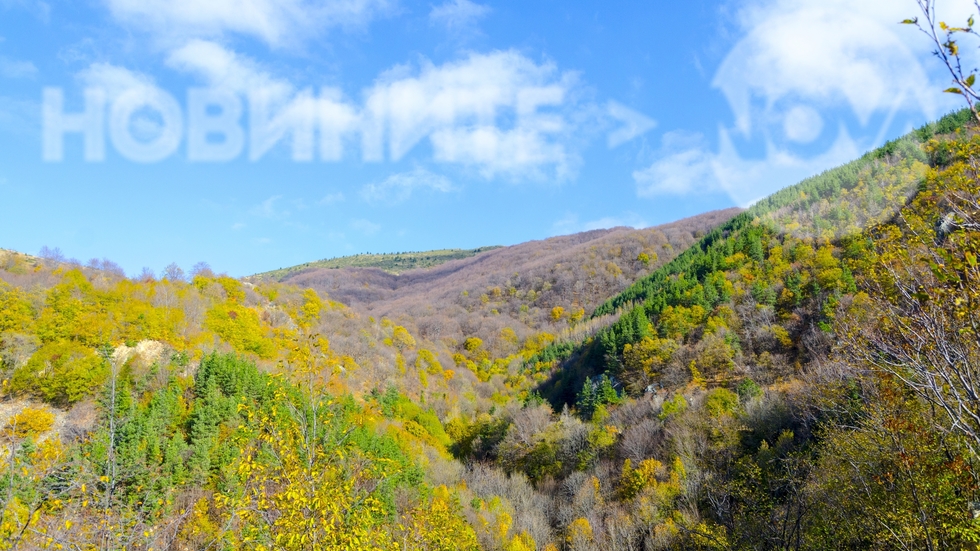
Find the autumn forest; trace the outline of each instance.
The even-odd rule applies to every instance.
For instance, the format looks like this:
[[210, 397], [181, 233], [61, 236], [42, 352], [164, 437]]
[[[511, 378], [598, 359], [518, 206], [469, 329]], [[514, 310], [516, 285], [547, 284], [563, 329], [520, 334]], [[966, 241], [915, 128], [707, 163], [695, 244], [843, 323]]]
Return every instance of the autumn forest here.
[[320, 261], [237, 279], [203, 264], [129, 277], [109, 259], [80, 262], [47, 247], [36, 256], [0, 249], [0, 550], [183, 550], [620, 551], [659, 550], [980, 549], [980, 132], [976, 112], [966, 108], [741, 209], [714, 211], [652, 228], [597, 230], [511, 246], [352, 257]]

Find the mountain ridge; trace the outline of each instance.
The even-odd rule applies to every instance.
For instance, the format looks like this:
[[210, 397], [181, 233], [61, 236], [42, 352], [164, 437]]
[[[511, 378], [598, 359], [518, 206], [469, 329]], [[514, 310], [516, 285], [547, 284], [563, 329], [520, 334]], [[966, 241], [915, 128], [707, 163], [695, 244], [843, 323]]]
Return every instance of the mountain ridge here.
[[365, 253], [328, 258], [255, 274], [242, 278], [246, 280], [253, 280], [265, 278], [282, 279], [295, 273], [311, 269], [374, 268], [396, 275], [409, 270], [430, 268], [452, 260], [466, 258], [499, 248], [502, 246], [486, 246], [473, 249], [438, 249], [426, 251], [418, 251], [391, 253]]

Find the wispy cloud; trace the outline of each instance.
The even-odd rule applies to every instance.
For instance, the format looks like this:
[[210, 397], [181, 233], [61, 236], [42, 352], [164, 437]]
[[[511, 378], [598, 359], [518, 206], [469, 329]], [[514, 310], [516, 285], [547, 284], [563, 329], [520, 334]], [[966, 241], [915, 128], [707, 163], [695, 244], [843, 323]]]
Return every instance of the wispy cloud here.
[[831, 167], [838, 166], [860, 156], [861, 148], [844, 128], [839, 137], [829, 150], [813, 156], [801, 156], [771, 148], [764, 159], [745, 159], [735, 148], [727, 131], [721, 131], [719, 149], [716, 153], [708, 148], [702, 136], [697, 134], [669, 133], [665, 136], [661, 155], [649, 168], [633, 172], [638, 196], [649, 198], [667, 195], [679, 196], [695, 193], [725, 193], [737, 204], [744, 207], [786, 186], [791, 185]]
[[21, 9], [25, 10], [45, 23], [50, 20], [51, 7], [48, 3], [40, 0], [0, 0], [0, 8], [9, 9]]
[[365, 185], [361, 192], [363, 198], [369, 202], [394, 204], [402, 202], [410, 198], [413, 193], [418, 190], [427, 190], [441, 192], [448, 192], [453, 191], [454, 187], [448, 178], [431, 172], [421, 167], [417, 167], [411, 171], [391, 175], [382, 181]]
[[[312, 90], [300, 90], [288, 80], [274, 75], [272, 71], [247, 56], [242, 55], [212, 41], [194, 39], [171, 52], [167, 60], [168, 65], [183, 72], [196, 75], [213, 88], [232, 92], [250, 98], [252, 110], [259, 102], [278, 114], [271, 127], [294, 130], [294, 155], [309, 161], [314, 155], [312, 141], [313, 128], [318, 124], [321, 132], [319, 156], [322, 160], [339, 161], [344, 157], [345, 137], [357, 129], [359, 116], [354, 105], [345, 101], [340, 90], [332, 88], [321, 88], [316, 96]], [[261, 156], [271, 145], [256, 141], [254, 133], [251, 151], [253, 160]]]
[[656, 127], [656, 121], [615, 101], [610, 101], [606, 107], [609, 116], [619, 124], [619, 128], [609, 133], [607, 143], [609, 148], [615, 148], [644, 134]]
[[14, 60], [4, 56], [0, 55], [0, 76], [13, 79], [28, 78], [32, 78], [36, 76], [38, 72], [37, 67], [32, 62], [24, 61]]
[[16, 135], [33, 136], [39, 133], [41, 107], [39, 102], [4, 96], [0, 95], [0, 131]]
[[282, 220], [290, 217], [292, 213], [287, 209], [279, 207], [282, 199], [282, 195], [276, 195], [268, 198], [261, 203], [253, 207], [249, 212], [252, 216], [273, 220]]
[[105, 0], [110, 12], [120, 21], [130, 26], [146, 30], [167, 41], [176, 42], [190, 38], [211, 38], [234, 34], [257, 38], [272, 46], [282, 46], [315, 36], [328, 29], [340, 27], [359, 27], [388, 11], [395, 2], [386, 0], [211, 0], [204, 2], [193, 0]]
[[329, 193], [319, 200], [317, 204], [322, 206], [326, 206], [345, 201], [345, 195], [341, 192], [335, 192], [333, 193]]
[[661, 195], [681, 195], [696, 191], [717, 191], [720, 187], [714, 175], [713, 156], [708, 150], [703, 135], [679, 131], [665, 133], [659, 157], [650, 167], [633, 172], [633, 177], [637, 184], [637, 192], [640, 197], [651, 197]]
[[278, 97], [284, 97], [293, 90], [293, 86], [286, 80], [274, 77], [270, 72], [249, 57], [241, 55], [213, 41], [193, 39], [170, 51], [166, 63], [172, 68], [201, 77], [211, 87], [226, 89], [241, 93], [253, 91], [264, 91]]
[[354, 219], [350, 224], [351, 228], [367, 236], [371, 236], [377, 234], [382, 228], [382, 226], [365, 219]]
[[486, 16], [492, 11], [490, 7], [467, 0], [450, 0], [438, 6], [434, 6], [429, 15], [430, 21], [443, 26], [452, 31], [458, 31], [472, 28], [478, 21]]
[[132, 90], [148, 90], [156, 88], [155, 80], [149, 75], [109, 63], [99, 62], [90, 65], [75, 76], [86, 87], [99, 88], [105, 91], [110, 100]]

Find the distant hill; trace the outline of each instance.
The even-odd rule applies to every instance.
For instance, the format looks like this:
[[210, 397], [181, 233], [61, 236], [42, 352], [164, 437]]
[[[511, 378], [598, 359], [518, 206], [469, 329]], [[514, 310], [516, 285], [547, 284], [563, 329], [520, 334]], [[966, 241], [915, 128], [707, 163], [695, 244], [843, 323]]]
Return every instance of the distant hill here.
[[434, 267], [449, 261], [469, 258], [485, 252], [501, 248], [500, 246], [488, 246], [469, 250], [459, 249], [447, 249], [418, 252], [406, 252], [375, 254], [360, 254], [320, 260], [277, 270], [256, 274], [249, 278], [269, 278], [277, 280], [281, 280], [297, 272], [313, 269], [372, 268], [376, 268], [388, 273], [397, 275], [410, 270]]
[[[280, 282], [317, 290], [335, 300], [375, 317], [387, 316], [410, 329], [413, 333], [452, 348], [470, 337], [482, 338], [493, 353], [503, 354], [509, 345], [499, 334], [507, 326], [521, 339], [545, 331], [561, 338], [563, 333], [595, 330], [596, 324], [578, 324], [599, 305], [675, 257], [719, 225], [725, 223], [741, 211], [734, 208], [704, 214], [655, 227], [642, 229], [623, 227], [585, 232], [498, 248], [426, 269], [411, 270], [396, 275], [375, 267], [350, 266], [333, 270], [312, 263], [295, 268], [277, 278], [274, 272], [250, 278], [257, 283], [268, 277]], [[598, 322], [599, 327], [616, 319], [614, 314]]]

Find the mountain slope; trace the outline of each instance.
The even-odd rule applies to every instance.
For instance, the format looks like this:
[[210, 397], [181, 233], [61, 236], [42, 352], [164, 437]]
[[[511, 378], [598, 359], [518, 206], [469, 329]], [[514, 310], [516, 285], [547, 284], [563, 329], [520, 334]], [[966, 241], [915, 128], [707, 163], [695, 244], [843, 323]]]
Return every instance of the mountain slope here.
[[282, 280], [294, 273], [315, 268], [327, 268], [331, 269], [350, 268], [377, 268], [391, 274], [396, 275], [409, 270], [430, 268], [452, 260], [468, 258], [501, 247], [495, 246], [489, 246], [470, 250], [456, 249], [448, 249], [418, 252], [407, 252], [380, 254], [373, 254], [369, 253], [326, 259], [257, 274], [245, 279], [269, 279]]
[[[586, 377], [607, 371], [623, 376], [628, 387], [641, 390], [653, 382], [649, 375], [637, 378], [636, 366], [628, 367], [623, 348], [648, 338], [687, 338], [690, 333], [697, 344], [701, 335], [699, 330], [718, 308], [747, 296], [767, 311], [754, 313], [739, 311], [727, 324], [745, 318], [740, 325], [757, 328], [760, 323], [795, 341], [827, 318], [820, 314], [814, 320], [795, 311], [803, 304], [815, 300], [818, 306], [843, 285], [852, 285], [851, 262], [861, 253], [858, 244], [863, 228], [889, 220], [918, 190], [929, 164], [941, 164], [948, 155], [943, 146], [928, 151], [922, 144], [935, 136], [951, 133], [970, 119], [967, 113], [961, 112], [946, 117], [847, 164], [775, 193], [721, 226], [666, 265], [599, 306], [593, 316], [602, 316], [623, 308], [630, 311], [617, 322], [586, 342], [555, 344], [530, 363], [560, 363], [553, 380], [541, 390], [557, 404], [573, 402]], [[806, 351], [800, 347], [745, 350], [744, 344], [759, 341], [741, 333], [742, 342], [719, 353], [750, 365], [764, 365], [758, 376], [769, 381], [785, 372], [786, 365], [805, 360]], [[683, 377], [690, 365], [674, 364], [670, 377]], [[776, 248], [777, 268], [765, 263], [772, 248]], [[777, 362], [775, 370], [769, 358], [760, 363], [758, 355], [766, 352]], [[808, 249], [808, 253], [794, 252], [798, 245]], [[761, 341], [771, 341], [777, 337], [771, 335]], [[845, 247], [843, 254], [833, 247]], [[766, 322], [765, 315], [776, 317]]]
[[980, 242], [980, 137], [962, 126], [971, 119], [969, 113], [956, 113], [843, 167], [789, 188], [710, 233], [696, 246], [599, 309], [627, 308], [619, 321], [581, 343], [550, 348], [527, 363], [555, 363], [555, 377], [539, 388], [556, 407], [535, 399], [500, 416], [509, 426], [492, 440], [491, 421], [474, 419], [459, 429], [460, 454], [471, 460], [493, 461], [509, 473], [527, 476], [551, 502], [548, 519], [570, 545], [591, 549], [974, 549], [980, 533], [971, 511], [976, 494], [976, 405], [978, 342], [976, 338]]
[[470, 258], [451, 261], [436, 267], [394, 275], [374, 268], [306, 269], [288, 274], [280, 282], [324, 292], [333, 299], [376, 317], [390, 317], [422, 337], [455, 349], [468, 338], [476, 337], [488, 344], [492, 355], [505, 356], [509, 345], [499, 343], [501, 330], [509, 327], [520, 341], [541, 331], [556, 335], [576, 328], [584, 329], [583, 318], [607, 297], [625, 288], [633, 281], [668, 261], [714, 227], [738, 213], [738, 208], [714, 212], [648, 229], [615, 228], [610, 230], [598, 230], [490, 250]]

